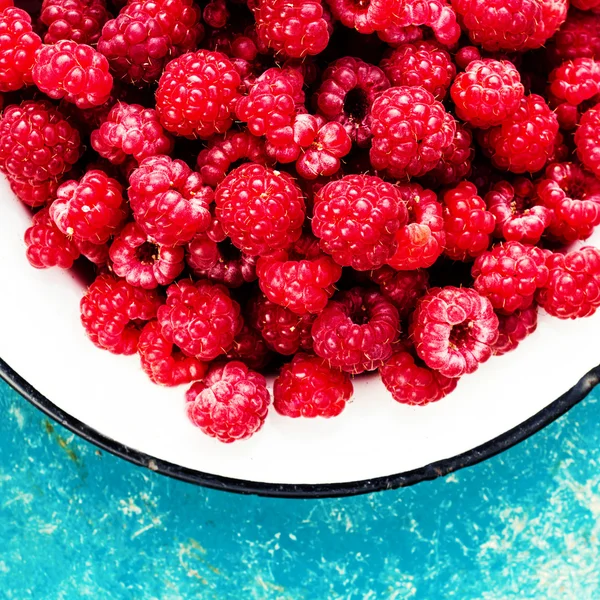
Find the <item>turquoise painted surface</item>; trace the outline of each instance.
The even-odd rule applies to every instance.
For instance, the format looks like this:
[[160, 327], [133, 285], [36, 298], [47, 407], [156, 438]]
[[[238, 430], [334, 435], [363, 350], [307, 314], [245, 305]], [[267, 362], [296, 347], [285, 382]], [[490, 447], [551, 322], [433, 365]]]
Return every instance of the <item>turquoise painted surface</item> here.
[[181, 483], [133, 466], [101, 451], [57, 426], [0, 381], [0, 598], [45, 600], [91, 598], [98, 600], [126, 599], [345, 600], [455, 599], [464, 600], [592, 600], [600, 598], [600, 393], [596, 390], [564, 417], [519, 446], [484, 463], [439, 480], [404, 489], [355, 498], [319, 500], [284, 500], [237, 496]]

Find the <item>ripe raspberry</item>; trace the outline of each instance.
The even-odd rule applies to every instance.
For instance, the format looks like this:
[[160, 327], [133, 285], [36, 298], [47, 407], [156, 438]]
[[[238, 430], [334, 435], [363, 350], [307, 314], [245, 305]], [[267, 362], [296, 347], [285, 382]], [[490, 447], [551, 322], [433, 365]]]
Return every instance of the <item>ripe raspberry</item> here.
[[379, 285], [380, 290], [385, 297], [391, 301], [398, 310], [401, 319], [405, 319], [412, 311], [415, 307], [418, 299], [425, 294], [428, 287], [429, 279], [428, 271], [421, 269], [409, 271], [397, 271], [391, 267], [386, 265], [370, 273], [369, 276], [373, 282]]
[[263, 369], [269, 362], [271, 358], [271, 352], [262, 336], [257, 331], [245, 324], [235, 338], [232, 347], [226, 354], [226, 358], [230, 360], [237, 360], [243, 362], [251, 369]]
[[43, 0], [41, 10], [40, 20], [47, 28], [44, 38], [45, 44], [53, 44], [61, 40], [71, 40], [79, 44], [86, 44], [93, 45], [98, 42], [103, 25], [111, 17], [106, 8], [105, 0]]
[[536, 298], [541, 307], [545, 309], [549, 314], [563, 319], [572, 319], [582, 317], [591, 316], [600, 305], [600, 250], [589, 246], [563, 254], [554, 253], [549, 256], [546, 263], [550, 271], [550, 276], [546, 287], [538, 290]]
[[550, 109], [543, 98], [535, 94], [531, 94], [521, 100], [521, 104], [514, 114], [504, 120], [501, 125], [482, 132], [478, 139], [480, 143], [490, 156], [495, 167], [518, 173], [539, 171], [553, 155], [558, 136], [558, 122], [556, 116]]
[[498, 315], [499, 321], [499, 333], [498, 338], [493, 347], [493, 355], [498, 356], [504, 354], [515, 349], [523, 339], [535, 331], [537, 327], [537, 306], [534, 304], [523, 310], [519, 310], [509, 315]]
[[80, 109], [84, 109], [101, 105], [108, 100], [113, 84], [113, 79], [109, 72], [108, 62], [104, 56], [89, 46], [68, 40], [62, 40], [50, 46], [44, 46], [39, 50], [32, 73], [33, 81], [39, 89], [53, 99], [61, 99], [74, 104]]
[[422, 87], [433, 95], [436, 100], [443, 100], [456, 74], [456, 69], [448, 53], [440, 45], [427, 41], [420, 41], [413, 44], [405, 44], [394, 50], [381, 61], [380, 66], [389, 80], [392, 86]]
[[121, 185], [115, 180], [107, 176], [104, 172], [97, 170], [89, 170], [79, 181], [71, 180], [64, 183], [58, 189], [55, 200], [50, 207], [50, 214], [57, 226], [65, 235], [72, 236], [79, 240], [88, 241], [98, 244], [106, 242], [110, 237], [118, 232], [126, 218], [128, 213]]
[[200, 361], [196, 358], [187, 356], [177, 349], [165, 339], [161, 332], [161, 327], [155, 319], [145, 325], [140, 334], [137, 349], [140, 356], [142, 369], [154, 383], [167, 386], [175, 386], [192, 382], [203, 378], [207, 371], [207, 364]]
[[328, 5], [334, 18], [342, 22], [342, 24], [363, 34], [369, 34], [375, 31], [369, 20], [369, 11], [372, 10], [370, 0], [327, 0]]
[[157, 243], [168, 246], [176, 246], [187, 242], [193, 238], [196, 233], [206, 230], [210, 224], [211, 218], [209, 206], [213, 198], [213, 190], [204, 185], [200, 175], [192, 171], [183, 161], [173, 160], [167, 156], [153, 156], [143, 160], [130, 176], [129, 198], [135, 219], [149, 237], [153, 238]]
[[261, 428], [268, 413], [270, 398], [265, 378], [257, 372], [251, 371], [243, 362], [234, 361], [212, 366], [203, 381], [194, 383], [186, 393], [187, 413], [192, 423], [201, 429], [203, 433], [226, 443], [249, 438]]
[[587, 239], [592, 233], [595, 227], [600, 224], [600, 181], [586, 172], [578, 165], [574, 163], [552, 163], [546, 168], [543, 179], [537, 183], [536, 190], [539, 204], [548, 208], [553, 212], [553, 219], [547, 231], [562, 243], [569, 243], [579, 239]]
[[492, 348], [498, 336], [498, 319], [489, 300], [473, 289], [448, 286], [444, 288], [433, 288], [419, 300], [411, 322], [410, 332], [417, 354], [429, 367], [438, 371], [446, 377], [460, 377], [465, 374], [473, 372], [492, 355]]
[[81, 321], [90, 340], [98, 347], [109, 351], [115, 354], [135, 354], [142, 323], [154, 318], [160, 303], [160, 299], [156, 292], [130, 286], [127, 282], [108, 274], [103, 274], [98, 276], [88, 289], [81, 301]]
[[166, 340], [178, 346], [185, 355], [194, 356], [203, 361], [209, 361], [227, 352], [232, 345], [235, 337], [241, 329], [243, 324], [238, 303], [230, 298], [227, 288], [204, 281], [193, 283], [188, 280], [182, 280], [167, 287], [167, 302], [158, 309], [157, 317], [161, 327], [161, 331]]
[[458, 186], [446, 191], [442, 197], [444, 208], [444, 227], [446, 234], [445, 254], [451, 259], [466, 261], [478, 256], [489, 247], [492, 234], [495, 228], [495, 217], [486, 208], [484, 201], [477, 194], [477, 188], [471, 182], [461, 182]]
[[438, 202], [436, 194], [430, 190], [426, 190], [417, 184], [399, 184], [397, 187], [408, 210], [408, 223], [396, 232], [397, 247], [395, 252], [387, 261], [389, 265], [398, 270], [410, 270], [430, 267], [442, 253], [446, 240], [442, 205]]
[[390, 177], [401, 179], [423, 175], [435, 167], [443, 155], [444, 150], [451, 145], [456, 131], [456, 124], [451, 115], [446, 112], [442, 104], [434, 99], [432, 94], [423, 89], [402, 86], [389, 89], [376, 99], [371, 109], [373, 141], [370, 153], [371, 163], [375, 169], [385, 169]]
[[585, 112], [581, 117], [578, 129], [575, 134], [574, 139], [577, 150], [577, 156], [584, 166], [594, 173], [598, 177], [600, 177], [600, 103]]
[[115, 75], [128, 83], [140, 86], [151, 84], [157, 81], [169, 60], [196, 49], [204, 34], [204, 29], [201, 23], [201, 11], [192, 0], [131, 0], [120, 12], [116, 19], [112, 19], [104, 25], [97, 49], [106, 56]]
[[240, 77], [230, 61], [222, 53], [203, 50], [193, 53], [188, 53], [168, 63], [160, 78], [156, 95], [156, 108], [165, 129], [178, 135], [192, 139], [198, 138], [207, 139], [216, 133], [223, 133], [231, 127], [234, 108], [238, 97], [237, 89], [240, 84]]
[[41, 40], [37, 34], [32, 31], [31, 19], [28, 13], [18, 8], [7, 7], [0, 14], [0, 92], [7, 92], [17, 90], [24, 86], [33, 82], [31, 73], [36, 57], [36, 53], [41, 45]]
[[67, 270], [80, 255], [79, 250], [75, 242], [60, 231], [51, 219], [48, 208], [44, 209], [34, 215], [32, 224], [26, 231], [24, 237], [27, 248], [26, 254], [31, 266], [40, 269], [56, 266]]
[[555, 101], [565, 101], [572, 105], [577, 105], [596, 96], [600, 91], [600, 63], [592, 58], [575, 58], [577, 59], [567, 61], [551, 71], [549, 75], [549, 91], [553, 96]]
[[348, 175], [339, 180], [330, 182], [318, 191], [313, 211], [312, 231], [320, 240], [321, 248], [333, 257], [336, 262], [343, 266], [350, 266], [359, 271], [374, 269], [385, 263], [396, 250], [395, 234], [407, 222], [407, 211], [400, 188], [384, 181], [378, 177], [365, 175]]
[[215, 196], [217, 218], [234, 245], [247, 254], [260, 256], [273, 251], [289, 248], [300, 236], [305, 214], [305, 204], [301, 191], [290, 176], [261, 165], [249, 163], [241, 166], [230, 172], [217, 188]]
[[457, 116], [475, 127], [484, 128], [501, 125], [503, 121], [515, 113], [524, 97], [524, 87], [521, 81], [519, 72], [511, 62], [503, 60], [484, 59], [471, 62], [463, 73], [458, 74], [452, 85], [451, 96], [455, 106]]
[[128, 104], [117, 101], [99, 127], [91, 133], [91, 145], [102, 156], [114, 164], [123, 164], [129, 156], [133, 156], [138, 162], [148, 157], [163, 154], [170, 154], [173, 148], [173, 141], [171, 136], [166, 133], [160, 123], [158, 115], [155, 110], [145, 108], [138, 104]]
[[569, 7], [569, 0], [541, 0], [541, 19], [536, 25], [534, 32], [527, 45], [527, 49], [543, 47], [542, 46], [554, 36], [566, 19]]
[[458, 378], [449, 378], [423, 364], [419, 359], [415, 358], [411, 352], [403, 350], [394, 354], [390, 358], [379, 370], [383, 382], [387, 390], [391, 393], [394, 400], [402, 404], [417, 406], [422, 406], [438, 401], [449, 394], [455, 389], [458, 382]]
[[362, 147], [368, 146], [371, 136], [371, 113], [373, 102], [383, 91], [389, 89], [389, 82], [383, 71], [378, 67], [368, 64], [357, 58], [345, 57], [335, 61], [323, 72], [321, 85], [315, 95], [315, 101], [321, 114], [329, 120], [342, 124], [353, 142]]
[[310, 418], [319, 417], [328, 418], [337, 416], [342, 412], [353, 393], [353, 387], [350, 377], [346, 374], [328, 367], [323, 359], [300, 353], [295, 355], [291, 362], [284, 366], [274, 383], [273, 393], [275, 410], [280, 414], [294, 418], [301, 417]]
[[558, 31], [549, 42], [546, 48], [546, 54], [554, 65], [558, 65], [564, 61], [583, 57], [600, 58], [600, 21], [595, 15], [570, 9], [567, 18]]

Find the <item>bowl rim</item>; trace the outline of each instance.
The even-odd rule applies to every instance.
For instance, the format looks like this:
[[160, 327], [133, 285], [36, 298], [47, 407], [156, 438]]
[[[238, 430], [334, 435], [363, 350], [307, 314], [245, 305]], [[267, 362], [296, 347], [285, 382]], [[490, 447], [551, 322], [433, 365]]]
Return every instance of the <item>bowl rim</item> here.
[[600, 381], [600, 364], [587, 373], [570, 389], [544, 408], [518, 425], [485, 443], [463, 453], [437, 461], [416, 469], [371, 479], [331, 484], [282, 484], [257, 482], [207, 473], [178, 465], [152, 456], [134, 449], [102, 434], [64, 411], [37, 390], [0, 358], [0, 377], [34, 406], [64, 427], [99, 448], [136, 465], [175, 479], [213, 489], [241, 494], [251, 494], [267, 497], [306, 499], [312, 498], [347, 497], [410, 486], [420, 482], [433, 480], [490, 458], [516, 445], [553, 422], [582, 400]]

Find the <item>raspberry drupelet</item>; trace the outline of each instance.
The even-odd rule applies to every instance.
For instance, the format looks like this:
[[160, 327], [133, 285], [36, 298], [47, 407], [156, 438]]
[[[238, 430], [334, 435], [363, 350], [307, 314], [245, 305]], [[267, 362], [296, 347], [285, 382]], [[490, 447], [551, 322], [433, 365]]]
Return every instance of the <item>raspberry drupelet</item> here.
[[498, 319], [489, 300], [471, 288], [458, 288], [450, 286], [442, 288], [432, 288], [419, 300], [411, 321], [410, 334], [418, 355], [429, 367], [438, 371], [446, 377], [459, 377], [475, 371], [479, 365], [489, 359], [492, 354], [493, 345], [498, 337]]
[[274, 407], [279, 414], [294, 418], [302, 417], [309, 418], [321, 417], [326, 418], [338, 416], [342, 412], [353, 393], [353, 386], [348, 374], [331, 368], [320, 358], [300, 353], [295, 355], [291, 362], [285, 365], [275, 380], [273, 389]]
[[240, 331], [243, 325], [239, 304], [230, 297], [227, 288], [204, 281], [193, 282], [189, 280], [181, 280], [169, 286], [166, 292], [167, 296], [166, 303], [158, 309], [157, 317], [161, 327], [161, 333], [167, 341], [178, 346], [186, 356], [194, 356], [203, 361], [209, 361], [226, 352], [231, 348], [235, 337]]
[[575, 133], [574, 139], [577, 151], [577, 156], [584, 166], [598, 177], [600, 177], [600, 105], [599, 103], [582, 114], [579, 125]]
[[415, 307], [418, 299], [425, 294], [429, 283], [429, 275], [427, 270], [419, 269], [408, 271], [398, 271], [389, 266], [384, 266], [368, 274], [373, 282], [379, 285], [379, 288], [383, 295], [391, 301], [398, 310], [401, 319], [406, 319]]
[[247, 365], [250, 369], [263, 369], [270, 361], [272, 354], [261, 334], [251, 327], [244, 323], [243, 329], [236, 335], [232, 346], [226, 354], [227, 359], [240, 361]]
[[591, 11], [597, 13], [600, 9], [600, 4], [599, 0], [572, 0], [572, 3], [575, 8], [585, 11]]
[[392, 344], [398, 339], [400, 323], [399, 314], [395, 306], [378, 291], [360, 288], [354, 288], [340, 294], [319, 314], [312, 327], [315, 353], [326, 361], [331, 366], [353, 374], [357, 374], [379, 368], [392, 354]]
[[568, 13], [567, 18], [558, 31], [548, 43], [546, 48], [547, 54], [552, 64], [558, 65], [564, 61], [582, 57], [595, 58], [600, 58], [600, 21], [596, 15], [571, 8]]
[[551, 71], [549, 75], [549, 91], [555, 103], [563, 101], [571, 105], [578, 105], [600, 93], [600, 63], [592, 58], [578, 58], [566, 61]]
[[204, 433], [225, 443], [229, 443], [249, 438], [263, 426], [270, 404], [270, 397], [264, 377], [258, 373], [249, 369], [244, 363], [237, 361], [213, 365], [202, 382], [195, 382], [186, 393], [187, 413], [190, 421]]
[[44, 43], [53, 44], [61, 40], [71, 40], [79, 44], [86, 44], [93, 45], [98, 42], [103, 25], [110, 17], [106, 7], [105, 0], [44, 0], [42, 3], [40, 20], [47, 29], [44, 35]]
[[109, 351], [115, 354], [135, 354], [137, 347], [141, 325], [155, 317], [161, 301], [155, 290], [145, 290], [131, 286], [125, 280], [119, 279], [109, 274], [103, 274], [98, 276], [88, 289], [81, 301], [81, 321], [90, 340], [98, 347]]
[[493, 344], [493, 355], [498, 356], [504, 354], [515, 349], [525, 338], [536, 330], [537, 325], [538, 308], [533, 304], [524, 310], [518, 310], [508, 315], [499, 314], [499, 332], [497, 341]]
[[219, 29], [226, 26], [230, 16], [225, 0], [212, 0], [203, 8], [203, 19], [206, 24], [215, 29]]

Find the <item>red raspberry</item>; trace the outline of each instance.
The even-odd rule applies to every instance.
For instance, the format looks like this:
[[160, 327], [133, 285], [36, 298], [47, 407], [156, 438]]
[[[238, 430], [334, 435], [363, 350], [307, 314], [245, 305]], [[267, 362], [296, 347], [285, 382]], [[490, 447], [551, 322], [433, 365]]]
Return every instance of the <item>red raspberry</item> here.
[[284, 365], [274, 383], [273, 393], [275, 410], [280, 414], [294, 418], [301, 417], [310, 418], [319, 417], [328, 418], [337, 416], [342, 412], [353, 393], [353, 387], [350, 377], [346, 374], [328, 367], [322, 359], [301, 353], [298, 353], [289, 364]]
[[152, 109], [147, 109], [138, 104], [127, 104], [123, 102], [117, 102], [97, 129], [91, 133], [91, 145], [102, 156], [114, 164], [123, 164], [129, 156], [133, 156], [138, 162], [148, 157], [163, 154], [169, 154], [173, 148], [173, 140], [164, 130], [160, 123], [157, 112]]
[[417, 354], [430, 368], [438, 371], [446, 377], [460, 377], [465, 374], [474, 372], [479, 365], [490, 358], [493, 346], [498, 336], [498, 319], [489, 300], [473, 289], [448, 286], [444, 288], [433, 288], [419, 300], [411, 322], [410, 332]]
[[321, 312], [313, 324], [312, 331], [315, 353], [328, 362], [330, 366], [355, 374], [374, 370], [380, 367], [392, 354], [392, 344], [398, 339], [400, 323], [398, 309], [378, 291], [359, 288], [354, 288], [342, 293]]
[[442, 253], [446, 239], [442, 205], [438, 202], [436, 194], [430, 190], [426, 190], [417, 184], [399, 184], [397, 187], [408, 210], [408, 223], [396, 232], [397, 251], [386, 261], [394, 268], [400, 270], [410, 270], [430, 267]]
[[537, 306], [534, 304], [523, 310], [519, 310], [509, 315], [498, 315], [499, 323], [499, 333], [498, 338], [493, 347], [493, 354], [497, 356], [504, 354], [515, 349], [523, 339], [535, 331], [537, 327]]
[[482, 295], [488, 298], [495, 309], [502, 313], [508, 314], [525, 309], [532, 305], [535, 293], [538, 288], [545, 286], [548, 280], [549, 272], [545, 262], [545, 255], [544, 251], [534, 246], [527, 246], [517, 242], [508, 242], [497, 245], [489, 251], [483, 253], [476, 260], [472, 268], [472, 275], [475, 279], [474, 288]]
[[[131, 0], [120, 12], [116, 19], [109, 20], [102, 29], [102, 35], [98, 43], [98, 50], [108, 58], [112, 70], [118, 78], [138, 86], [151, 84], [157, 81], [169, 60], [196, 49], [204, 34], [199, 7], [191, 0]], [[216, 77], [211, 81], [216, 81], [220, 78]]]
[[489, 247], [492, 234], [495, 228], [495, 217], [486, 208], [484, 201], [477, 194], [477, 189], [474, 184], [465, 181], [444, 193], [442, 197], [444, 208], [443, 214], [446, 239], [445, 253], [450, 259], [466, 261], [478, 256]]
[[592, 58], [575, 58], [577, 59], [567, 61], [551, 71], [549, 75], [549, 91], [553, 96], [555, 101], [565, 101], [572, 105], [577, 105], [596, 96], [600, 91], [600, 63]]
[[527, 49], [542, 47], [554, 36], [566, 19], [569, 7], [569, 0], [541, 0], [541, 19], [536, 25], [535, 30], [527, 45]]
[[76, 243], [71, 239], [63, 234], [56, 226], [50, 216], [49, 209], [45, 208], [34, 215], [32, 224], [25, 232], [24, 239], [27, 246], [26, 256], [32, 266], [39, 269], [57, 266], [64, 269], [70, 268], [75, 260], [79, 257], [80, 253]]
[[214, 133], [223, 133], [231, 127], [234, 108], [238, 97], [239, 75], [227, 57], [219, 52], [201, 50], [194, 53], [188, 53], [168, 63], [160, 78], [156, 95], [156, 108], [165, 129], [183, 137], [209, 139]]
[[89, 46], [68, 40], [62, 40], [50, 46], [43, 46], [38, 53], [32, 73], [33, 80], [39, 89], [53, 99], [61, 99], [74, 104], [80, 109], [84, 109], [101, 105], [108, 100], [113, 84], [113, 79], [109, 72], [108, 62], [104, 56]]
[[110, 237], [118, 232], [127, 216], [127, 207], [123, 197], [123, 191], [121, 186], [116, 180], [109, 177], [103, 172], [98, 170], [90, 170], [79, 180], [70, 180], [60, 186], [56, 195], [56, 199], [50, 207], [50, 215], [58, 227], [65, 235], [72, 236], [79, 240], [88, 241], [98, 244], [106, 242]]
[[207, 364], [200, 361], [196, 358], [187, 356], [175, 348], [173, 344], [166, 340], [162, 334], [160, 325], [155, 319], [145, 325], [140, 334], [137, 349], [140, 356], [142, 369], [154, 383], [167, 386], [174, 386], [190, 383], [203, 378], [207, 371]]
[[130, 176], [129, 200], [136, 220], [149, 237], [153, 238], [157, 243], [168, 246], [176, 246], [187, 242], [193, 238], [196, 233], [207, 229], [211, 220], [209, 206], [213, 198], [213, 190], [204, 185], [200, 175], [192, 171], [183, 161], [173, 160], [167, 156], [153, 156], [143, 160]]
[[536, 189], [538, 198], [537, 203], [550, 209], [553, 213], [553, 219], [547, 231], [562, 243], [568, 243], [580, 239], [587, 239], [592, 233], [595, 227], [600, 224], [600, 181], [586, 172], [578, 165], [574, 163], [552, 163], [545, 169], [544, 179], [538, 182]]
[[581, 117], [577, 131], [575, 133], [574, 139], [577, 150], [577, 156], [584, 166], [594, 173], [598, 177], [600, 177], [600, 103], [585, 112]]
[[369, 34], [375, 31], [369, 20], [369, 12], [371, 8], [371, 4], [370, 0], [327, 0], [328, 5], [334, 18], [342, 22], [342, 24], [363, 34]]
[[203, 16], [204, 22], [212, 28], [219, 29], [226, 26], [227, 22], [229, 21], [230, 15], [225, 0], [212, 0], [203, 8]]
[[305, 203], [301, 191], [290, 176], [261, 165], [249, 163], [237, 168], [230, 172], [217, 188], [215, 196], [216, 206], [216, 214], [226, 234], [230, 237], [233, 244], [245, 253], [253, 255], [263, 255], [272, 251], [289, 248], [300, 236], [305, 214]]
[[465, 71], [457, 76], [451, 88], [451, 96], [456, 108], [456, 116], [475, 127], [486, 128], [499, 125], [517, 111], [524, 96], [524, 87], [521, 81], [519, 72], [511, 62], [502, 60], [484, 59], [472, 61], [467, 67]]
[[377, 34], [381, 41], [386, 43], [393, 48], [401, 46], [408, 43], [412, 43], [423, 40], [424, 36], [424, 30], [420, 27], [412, 25], [405, 27], [398, 27], [393, 25], [382, 31], [378, 31]]
[[550, 271], [550, 276], [546, 287], [538, 290], [536, 298], [542, 308], [551, 315], [564, 319], [572, 319], [582, 317], [591, 316], [600, 305], [600, 250], [593, 247], [585, 247], [565, 254], [553, 253], [547, 259], [547, 265]]
[[33, 82], [31, 73], [36, 57], [36, 53], [41, 45], [41, 40], [37, 34], [32, 31], [31, 18], [25, 11], [18, 8], [7, 7], [0, 14], [0, 92], [7, 92], [17, 90], [24, 86]]
[[271, 352], [261, 334], [252, 328], [245, 324], [242, 329], [235, 337], [232, 347], [226, 354], [226, 358], [232, 360], [238, 360], [244, 363], [251, 369], [259, 370], [265, 367], [269, 362], [271, 358]]
[[357, 270], [369, 270], [383, 265], [396, 250], [395, 234], [407, 222], [407, 210], [401, 193], [401, 189], [375, 176], [361, 175], [348, 175], [339, 180], [330, 182], [318, 191], [314, 207], [312, 225], [313, 232], [320, 240], [321, 249], [332, 255], [337, 263], [343, 266], [351, 266]]
[[161, 327], [161, 331], [166, 340], [178, 346], [185, 355], [194, 356], [203, 361], [209, 361], [227, 352], [232, 345], [235, 337], [241, 329], [243, 324], [238, 303], [230, 298], [227, 288], [204, 281], [193, 283], [188, 280], [182, 280], [167, 287], [167, 302], [158, 309], [157, 317]]
[[383, 71], [378, 67], [368, 64], [357, 58], [345, 57], [335, 61], [323, 72], [321, 85], [315, 95], [315, 101], [321, 114], [329, 120], [342, 124], [353, 142], [362, 147], [368, 146], [371, 136], [371, 110], [374, 101], [383, 91], [389, 89], [389, 82]]
[[449, 378], [423, 364], [408, 351], [401, 351], [393, 354], [390, 358], [379, 370], [383, 382], [387, 390], [391, 393], [394, 400], [402, 404], [417, 406], [422, 406], [438, 401], [449, 394], [455, 389], [458, 382], [458, 378]]
[[428, 287], [429, 279], [428, 271], [421, 269], [409, 271], [397, 271], [391, 267], [386, 265], [369, 274], [370, 278], [378, 285], [383, 295], [391, 301], [398, 310], [401, 319], [405, 319], [412, 311], [415, 307], [418, 299], [425, 294]]
[[521, 104], [514, 114], [504, 120], [501, 125], [482, 132], [479, 138], [479, 142], [489, 154], [495, 167], [518, 173], [539, 171], [553, 155], [558, 136], [558, 122], [556, 116], [550, 109], [543, 98], [535, 94], [531, 94], [521, 100]]
[[18, 178], [8, 177], [9, 184], [14, 194], [25, 204], [32, 207], [37, 207], [45, 205], [54, 197], [59, 186], [59, 182], [55, 180], [51, 180], [40, 183], [30, 183], [29, 181]]
[[381, 61], [380, 66], [393, 86], [422, 87], [434, 96], [436, 100], [443, 100], [456, 74], [456, 69], [448, 53], [440, 45], [427, 41], [420, 41], [413, 44], [405, 44], [394, 50]]
[[100, 266], [104, 266], [108, 264], [109, 256], [109, 247], [108, 243], [99, 244], [95, 244], [91, 242], [74, 239], [73, 241], [75, 242], [82, 256], [86, 258], [95, 265]]
[[145, 290], [131, 286], [125, 281], [108, 274], [104, 274], [97, 277], [88, 289], [81, 301], [81, 321], [90, 340], [98, 347], [109, 351], [115, 354], [132, 354], [136, 352], [140, 331], [139, 327], [142, 323], [155, 317], [157, 310], [160, 305], [160, 299], [155, 291]]
[[207, 435], [226, 443], [249, 438], [261, 428], [268, 413], [270, 398], [265, 378], [257, 372], [251, 371], [243, 362], [234, 361], [212, 366], [203, 381], [194, 383], [186, 393], [188, 418]]
[[593, 14], [580, 12], [572, 8], [568, 13], [567, 18], [558, 31], [549, 42], [546, 49], [546, 54], [551, 60], [552, 64], [558, 65], [566, 60], [572, 60], [581, 57], [600, 58], [600, 20]]
[[47, 28], [44, 38], [45, 44], [53, 44], [61, 40], [71, 40], [79, 44], [87, 44], [92, 45], [98, 43], [103, 25], [111, 17], [106, 8], [105, 0], [43, 0], [41, 11], [40, 20]]
[[444, 150], [451, 145], [456, 131], [456, 124], [451, 115], [446, 112], [442, 104], [434, 99], [433, 95], [422, 88], [396, 87], [388, 90], [378, 97], [373, 104], [371, 111], [373, 140], [370, 152], [371, 162], [375, 169], [385, 169], [390, 177], [401, 179], [423, 175], [435, 167], [443, 155]]

